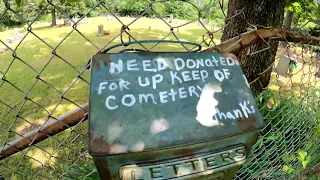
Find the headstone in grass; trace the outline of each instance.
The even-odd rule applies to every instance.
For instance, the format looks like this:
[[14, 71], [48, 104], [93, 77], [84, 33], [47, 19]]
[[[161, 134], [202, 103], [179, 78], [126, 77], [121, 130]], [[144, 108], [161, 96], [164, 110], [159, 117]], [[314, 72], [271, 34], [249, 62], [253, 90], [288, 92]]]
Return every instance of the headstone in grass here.
[[280, 75], [286, 77], [288, 76], [287, 72], [288, 72], [290, 60], [288, 57], [284, 56], [280, 56], [279, 59], [276, 69], [276, 72]]
[[211, 26], [211, 30], [214, 31], [214, 29], [215, 25], [213, 23]]
[[174, 22], [173, 21], [173, 14], [170, 14], [169, 24], [170, 23]]
[[98, 32], [97, 36], [102, 36], [104, 33], [103, 29], [103, 25], [99, 25], [98, 28]]
[[107, 21], [110, 21], [111, 20], [111, 16], [109, 15], [107, 15]]

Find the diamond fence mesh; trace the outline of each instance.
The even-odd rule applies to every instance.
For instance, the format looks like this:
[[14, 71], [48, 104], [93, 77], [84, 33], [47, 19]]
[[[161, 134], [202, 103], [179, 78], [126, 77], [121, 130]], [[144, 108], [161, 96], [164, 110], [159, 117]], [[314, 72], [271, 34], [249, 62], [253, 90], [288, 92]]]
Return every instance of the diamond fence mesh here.
[[[59, 12], [64, 17], [70, 17], [69, 12], [60, 1], [48, 0], [34, 17], [25, 17], [11, 1], [4, 0], [0, 16], [0, 23], [9, 15], [26, 24], [24, 28], [14, 29], [14, 36], [11, 30], [0, 32], [0, 77], [0, 147], [0, 174], [5, 179], [70, 179], [93, 179], [97, 178], [97, 172], [87, 151], [87, 107], [90, 76], [88, 60], [94, 55], [116, 44], [140, 41], [134, 45], [127, 44], [110, 50], [110, 52], [118, 52], [126, 49], [132, 51], [142, 50], [147, 51], [172, 51], [187, 52], [197, 50], [197, 46], [180, 43], [143, 43], [142, 40], [164, 40], [187, 41], [200, 44], [203, 50], [214, 46], [214, 51], [228, 51], [219, 45], [223, 29], [232, 24], [215, 27], [202, 19], [201, 12], [220, 11], [223, 15], [221, 21], [226, 22], [227, 6], [221, 1], [213, 1], [219, 5], [202, 9], [195, 3], [180, 1], [188, 8], [194, 8], [198, 13], [194, 19], [190, 20], [175, 19], [164, 17], [157, 12], [158, 4], [168, 3], [168, 0], [152, 2], [143, 1], [146, 9], [136, 17], [122, 17], [112, 12], [105, 1], [98, 1], [78, 18], [70, 18], [58, 19], [58, 25], [54, 28], [37, 21], [47, 10]], [[259, 77], [272, 70], [269, 85], [256, 98], [266, 124], [246, 163], [238, 172], [235, 179], [288, 179], [316, 177], [320, 151], [319, 137], [320, 133], [319, 118], [320, 91], [318, 82], [320, 73], [318, 45], [313, 41], [305, 41], [311, 36], [303, 35], [301, 41], [292, 42], [292, 35], [280, 37], [286, 47], [277, 49], [275, 61], [258, 74], [257, 78], [249, 83], [251, 84], [259, 82]], [[277, 38], [266, 38], [257, 32], [259, 41], [252, 43], [262, 43], [264, 47], [253, 52], [247, 51], [246, 56], [258, 55], [262, 52], [271, 52], [270, 41], [277, 41]], [[248, 22], [243, 12], [239, 11], [230, 18], [241, 17], [248, 26], [248, 31], [256, 30], [259, 25]], [[104, 12], [101, 16], [92, 18], [86, 17], [97, 8]], [[67, 113], [76, 108], [76, 117], [70, 118]], [[98, 25], [102, 25], [106, 30], [97, 36]], [[282, 62], [290, 62], [289, 68], [282, 68]], [[241, 47], [228, 52], [237, 53], [245, 47]], [[240, 41], [234, 40], [231, 45], [237, 45]], [[54, 130], [50, 127], [60, 127]]]

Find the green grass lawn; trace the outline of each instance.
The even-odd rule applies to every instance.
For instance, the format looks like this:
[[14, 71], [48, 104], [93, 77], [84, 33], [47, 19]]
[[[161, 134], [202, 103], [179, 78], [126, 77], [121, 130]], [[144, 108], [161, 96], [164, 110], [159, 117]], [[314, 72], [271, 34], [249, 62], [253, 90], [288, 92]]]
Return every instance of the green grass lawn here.
[[[16, 50], [18, 42], [9, 44], [12, 49], [16, 49], [15, 53], [23, 62], [17, 59], [11, 64], [13, 58], [11, 50], [0, 54], [0, 76], [5, 73], [10, 65], [5, 79], [24, 92], [21, 92], [6, 82], [0, 88], [0, 139], [0, 146], [11, 141], [34, 128], [52, 119], [47, 117], [49, 112], [51, 116], [57, 117], [77, 107], [71, 101], [79, 105], [88, 102], [88, 95], [89, 85], [84, 81], [77, 79], [77, 75], [84, 70], [85, 65], [92, 56], [105, 46], [109, 47], [121, 42], [118, 36], [122, 26], [117, 20], [107, 21], [105, 17], [89, 18], [85, 24], [80, 24], [76, 27], [80, 34], [69, 26], [58, 28], [50, 28], [48, 23], [35, 24], [32, 32], [47, 43], [46, 45], [30, 32]], [[87, 154], [80, 154], [87, 150], [87, 124], [83, 123], [73, 130], [69, 129], [26, 150], [0, 162], [0, 174], [6, 179], [43, 179], [47, 177], [56, 179], [63, 171], [63, 167], [70, 165], [81, 156]], [[130, 25], [130, 34], [138, 40], [158, 40], [164, 38], [170, 31], [169, 27], [161, 20], [143, 18]], [[295, 86], [298, 92], [307, 86], [317, 86], [317, 79], [308, 75], [316, 69], [313, 65], [305, 64], [303, 70], [295, 74], [292, 78], [278, 77], [273, 73], [271, 79], [271, 90], [278, 90], [283, 85], [289, 92], [292, 87], [284, 82], [296, 83], [300, 82], [299, 86]], [[193, 23], [174, 30], [175, 35], [182, 41], [202, 42], [202, 35], [206, 35], [206, 29]], [[180, 44], [161, 44], [152, 49], [156, 51], [186, 51]], [[108, 36], [97, 36], [97, 28], [101, 24], [112, 33]], [[3, 42], [12, 35], [12, 30], [0, 32], [0, 38]], [[89, 83], [90, 77], [88, 69], [80, 76]], [[215, 44], [220, 42], [221, 32], [214, 33]], [[134, 18], [119, 18], [125, 24], [129, 24]], [[22, 104], [24, 105], [19, 114], [23, 119], [15, 117], [15, 111], [19, 111]], [[187, 21], [179, 20], [171, 24], [175, 26], [185, 23]], [[36, 103], [28, 101], [24, 102], [24, 96], [27, 91], [27, 97]], [[176, 38], [171, 34], [165, 39], [174, 41]], [[129, 37], [126, 35], [122, 38], [127, 42]], [[111, 52], [116, 52], [124, 48], [117, 48]], [[145, 44], [150, 49], [154, 44]], [[57, 56], [51, 55], [54, 48]], [[48, 84], [37, 79], [37, 75]], [[66, 99], [61, 100], [61, 92]], [[11, 110], [1, 102], [11, 106]], [[132, 47], [141, 49], [138, 44]], [[24, 30], [20, 32], [25, 34], [29, 32]], [[87, 41], [83, 36], [87, 37], [91, 42]], [[302, 82], [310, 82], [311, 79], [313, 83], [301, 83]], [[0, 44], [0, 48], [5, 47]]]

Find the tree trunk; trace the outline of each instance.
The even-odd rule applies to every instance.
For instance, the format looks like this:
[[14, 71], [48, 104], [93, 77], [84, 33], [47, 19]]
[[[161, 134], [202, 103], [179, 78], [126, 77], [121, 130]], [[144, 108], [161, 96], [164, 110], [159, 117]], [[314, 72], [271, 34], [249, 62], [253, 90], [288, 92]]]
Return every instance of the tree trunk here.
[[[261, 26], [278, 28], [282, 26], [284, 13], [285, 0], [229, 0], [228, 8], [228, 12], [226, 24], [230, 24], [225, 27], [222, 38], [222, 41], [224, 41], [237, 36], [242, 33], [249, 27], [248, 23]], [[261, 41], [261, 43], [253, 45], [247, 48], [242, 50], [239, 54], [236, 54], [239, 60], [241, 66], [247, 78], [248, 82], [254, 82], [250, 84], [252, 91], [256, 94], [261, 92], [269, 85], [272, 68], [269, 68], [274, 61], [278, 45], [278, 41], [270, 41], [269, 45], [267, 45]], [[270, 46], [270, 49], [252, 55], [248, 55], [248, 53], [256, 52], [265, 48]], [[242, 10], [243, 14], [232, 18], [233, 15], [237, 13]], [[265, 72], [261, 75], [258, 75], [263, 72]]]
[[289, 30], [291, 30], [291, 26], [293, 18], [294, 13], [289, 10], [287, 10], [287, 12], [285, 22], [284, 29]]
[[[291, 27], [293, 19], [293, 15], [294, 15], [293, 11], [287, 10], [285, 22], [284, 29], [285, 29], [289, 31], [291, 30]], [[281, 48], [287, 48], [287, 42], [283, 41], [281, 43]]]
[[51, 12], [52, 17], [52, 21], [51, 25], [52, 27], [57, 25], [56, 22], [56, 11], [54, 7]]

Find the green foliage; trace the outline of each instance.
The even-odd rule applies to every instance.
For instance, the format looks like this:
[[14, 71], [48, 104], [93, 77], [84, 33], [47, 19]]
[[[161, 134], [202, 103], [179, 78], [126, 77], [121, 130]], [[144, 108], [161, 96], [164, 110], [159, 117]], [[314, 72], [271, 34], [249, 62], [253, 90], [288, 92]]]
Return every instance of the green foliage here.
[[[319, 90], [309, 90], [308, 97], [297, 98], [295, 95], [288, 94], [280, 96], [275, 92], [266, 89], [257, 99], [257, 103], [265, 120], [266, 126], [261, 132], [261, 136], [251, 150], [254, 154], [250, 155], [248, 160], [249, 164], [246, 165], [239, 171], [243, 173], [250, 173], [252, 178], [264, 178], [266, 174], [271, 178], [275, 178], [281, 175], [286, 175], [292, 178], [297, 177], [299, 173], [313, 163], [318, 161], [319, 147], [318, 148], [319, 141], [313, 141], [319, 128], [319, 117], [320, 113], [319, 106]], [[276, 168], [281, 166], [281, 169]]]
[[[184, 1], [170, 0], [172, 1], [153, 3], [152, 8], [157, 12], [149, 11], [144, 16], [153, 17], [157, 17], [168, 18], [172, 14], [174, 18], [183, 19], [196, 19], [198, 16], [198, 9]], [[56, 11], [57, 18], [63, 18], [80, 17], [88, 13], [89, 10], [97, 4], [97, 0], [53, 0], [52, 3], [64, 12]], [[200, 13], [200, 17], [209, 21], [212, 21], [215, 25], [220, 26], [224, 24], [225, 18], [221, 8], [226, 12], [228, 0], [224, 0], [224, 6], [220, 8], [220, 4], [215, 0], [191, 0], [191, 2], [198, 6]], [[123, 16], [128, 15], [133, 16], [137, 16], [143, 13], [149, 6], [149, 2], [146, 0], [123, 0], [119, 1], [115, 0], [106, 0], [105, 4], [113, 13], [117, 13]], [[47, 4], [47, 0], [9, 0], [23, 16], [32, 21], [43, 7]], [[14, 26], [18, 26], [23, 24], [14, 14], [8, 18], [9, 22], [1, 23], [4, 25], [9, 27]], [[41, 21], [52, 21], [46, 17], [51, 16], [52, 7], [46, 9], [41, 15], [38, 20]], [[106, 11], [103, 7], [97, 7], [88, 14], [89, 17], [95, 17]], [[1, 9], [1, 2], [0, 7]]]
[[[2, 26], [9, 27], [13, 27], [22, 25], [23, 23], [19, 18], [19, 17], [10, 11], [7, 11], [2, 19], [1, 18], [0, 25]], [[6, 2], [9, 3], [10, 7], [15, 10], [16, 13], [21, 15], [23, 11], [23, 9], [18, 7], [19, 6], [15, 3], [17, 2], [10, 1]], [[4, 1], [0, 1], [0, 9], [3, 10], [5, 9], [5, 3]]]
[[302, 164], [304, 169], [306, 168], [311, 159], [311, 155], [310, 157], [307, 152], [303, 150], [299, 150], [298, 153], [298, 158], [299, 160]]
[[[319, 158], [318, 156], [319, 152], [319, 141], [314, 141], [310, 138], [315, 134], [320, 135], [320, 125], [315, 126], [319, 121], [318, 98], [318, 94], [319, 90], [310, 90], [308, 98], [297, 99], [295, 96], [288, 94], [283, 97], [279, 97], [272, 91], [267, 90], [262, 95], [257, 98], [257, 103], [261, 110], [261, 112], [265, 118], [266, 128], [261, 132], [261, 136], [253, 147], [251, 152], [256, 152], [248, 157], [247, 163], [240, 171], [241, 176], [249, 173], [251, 178], [265, 178], [266, 174], [270, 178], [276, 178], [282, 175], [285, 175], [289, 178], [295, 178], [299, 176], [301, 172], [314, 162], [318, 162]], [[94, 170], [94, 166], [93, 162], [88, 164], [83, 164], [73, 167], [72, 173], [68, 171], [70, 179], [82, 179], [84, 174], [88, 174]], [[306, 143], [296, 143], [297, 139]], [[96, 172], [95, 176], [99, 176]]]
[[320, 6], [317, 1], [313, 0], [287, 0], [286, 3], [286, 8], [290, 11], [294, 13], [293, 24], [294, 24], [294, 28], [304, 28], [307, 24], [311, 22], [315, 22], [318, 18], [320, 14]]
[[90, 161], [88, 160], [81, 163], [79, 163], [71, 167], [65, 166], [64, 169], [65, 170], [67, 174], [65, 175], [63, 179], [68, 180], [80, 180], [84, 179], [91, 180], [96, 180], [100, 179], [95, 166], [92, 160]]

